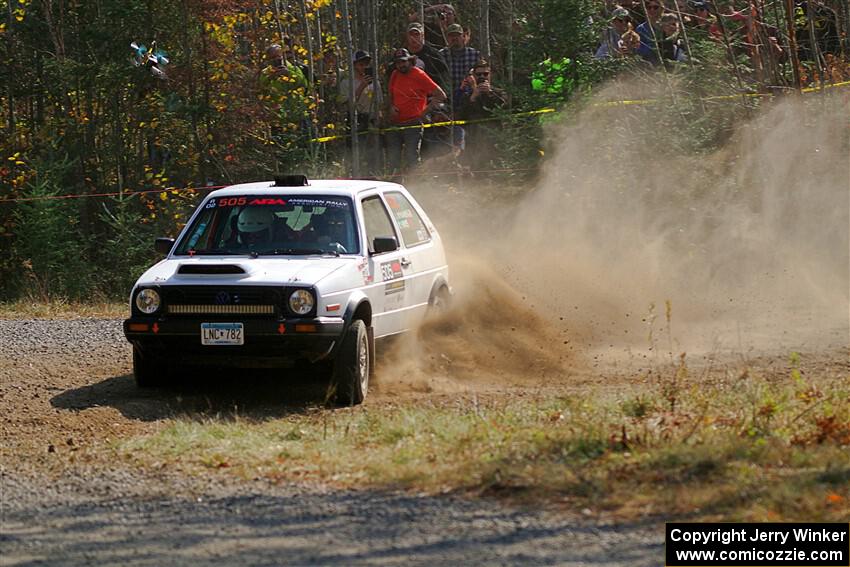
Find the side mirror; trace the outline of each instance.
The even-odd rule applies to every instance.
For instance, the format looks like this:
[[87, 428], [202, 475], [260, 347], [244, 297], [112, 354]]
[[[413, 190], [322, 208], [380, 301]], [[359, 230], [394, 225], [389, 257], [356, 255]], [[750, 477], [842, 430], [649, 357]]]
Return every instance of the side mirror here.
[[375, 237], [373, 240], [373, 254], [378, 254], [395, 251], [399, 248], [398, 243], [395, 237]]
[[168, 254], [172, 248], [176, 240], [172, 238], [161, 237], [157, 237], [155, 241], [155, 248], [156, 252], [163, 254]]

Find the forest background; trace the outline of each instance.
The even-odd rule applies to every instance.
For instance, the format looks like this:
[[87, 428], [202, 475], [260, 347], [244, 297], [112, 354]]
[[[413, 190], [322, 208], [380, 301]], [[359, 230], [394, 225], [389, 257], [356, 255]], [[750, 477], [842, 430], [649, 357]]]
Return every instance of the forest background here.
[[[315, 176], [344, 177], [353, 173], [346, 137], [346, 111], [337, 101], [336, 79], [347, 73], [353, 49], [365, 49], [382, 62], [401, 44], [410, 14], [423, 6], [399, 0], [275, 0], [231, 1], [169, 0], [137, 2], [61, 0], [0, 0], [0, 131], [0, 300], [113, 299], [125, 297], [135, 279], [155, 258], [153, 237], [176, 235], [207, 188], [236, 182], [267, 179], [277, 172], [298, 172]], [[606, 23], [601, 0], [468, 0], [454, 4], [461, 22], [473, 28], [471, 45], [491, 55], [496, 84], [510, 92], [512, 103], [499, 118], [500, 135], [489, 183], [531, 184], [546, 153], [545, 120], [568, 120], [586, 104], [598, 104], [601, 90], [611, 98], [612, 111], [643, 115], [630, 129], [611, 130], [611, 137], [630, 137], [644, 144], [658, 144], [668, 159], [677, 152], [708, 153], [722, 144], [740, 122], [777, 98], [792, 96], [818, 97], [818, 92], [850, 80], [850, 46], [846, 37], [850, 13], [846, 0], [824, 0], [840, 36], [840, 54], [799, 58], [792, 46], [815, 36], [808, 5], [782, 0], [744, 2], [778, 32], [789, 58], [756, 60], [727, 36], [722, 42], [691, 40], [691, 61], [652, 69], [624, 58], [597, 60], [592, 57]], [[306, 117], [284, 124], [259, 82], [266, 47], [290, 37], [296, 58], [313, 79], [307, 88], [290, 93]], [[168, 59], [166, 80], [133, 63], [132, 41], [153, 48], [153, 41]], [[614, 104], [651, 91], [655, 104]], [[462, 171], [448, 171], [433, 182], [458, 184]], [[280, 131], [300, 132], [298, 143], [280, 143]], [[557, 117], [532, 111], [557, 108]]]

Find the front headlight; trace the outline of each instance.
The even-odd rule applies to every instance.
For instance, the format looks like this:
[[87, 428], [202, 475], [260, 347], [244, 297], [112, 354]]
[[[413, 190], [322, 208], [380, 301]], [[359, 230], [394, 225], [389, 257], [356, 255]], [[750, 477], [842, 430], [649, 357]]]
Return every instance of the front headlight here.
[[144, 289], [136, 294], [135, 302], [136, 306], [140, 312], [149, 315], [154, 313], [159, 310], [161, 303], [160, 295], [155, 289]]
[[312, 311], [315, 302], [313, 294], [309, 291], [304, 289], [300, 289], [295, 291], [290, 295], [289, 304], [291, 311], [299, 315], [306, 315]]

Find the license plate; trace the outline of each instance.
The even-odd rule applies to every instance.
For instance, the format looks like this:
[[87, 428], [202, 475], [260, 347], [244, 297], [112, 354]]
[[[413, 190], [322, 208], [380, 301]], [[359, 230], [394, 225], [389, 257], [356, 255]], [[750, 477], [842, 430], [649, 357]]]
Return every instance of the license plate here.
[[243, 323], [201, 323], [201, 339], [202, 345], [244, 345], [244, 334]]

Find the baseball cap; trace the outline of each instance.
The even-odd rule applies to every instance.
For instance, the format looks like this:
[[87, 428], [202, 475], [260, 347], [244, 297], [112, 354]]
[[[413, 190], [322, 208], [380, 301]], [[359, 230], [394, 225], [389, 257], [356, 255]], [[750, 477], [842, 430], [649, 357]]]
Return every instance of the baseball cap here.
[[371, 56], [365, 51], [361, 50], [356, 50], [353, 56], [353, 62], [357, 62], [363, 60], [371, 60]]
[[463, 33], [463, 29], [461, 25], [456, 23], [449, 25], [446, 29], [446, 34], [450, 34], [454, 33], [461, 34]]
[[424, 33], [424, 27], [422, 23], [418, 22], [414, 22], [410, 24], [409, 25], [407, 29], [408, 32], [413, 31], [417, 31], [421, 33]]
[[612, 13], [612, 19], [626, 19], [630, 17], [628, 10], [622, 7], [617, 7], [619, 8], [614, 9]]
[[393, 57], [394, 60], [408, 60], [413, 58], [413, 57], [406, 48], [399, 48], [394, 52]]

